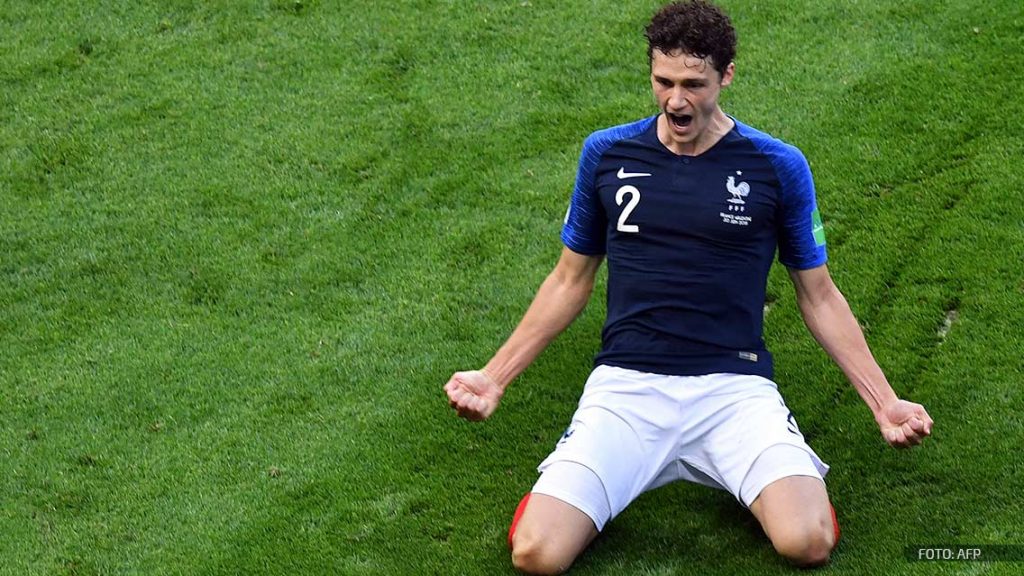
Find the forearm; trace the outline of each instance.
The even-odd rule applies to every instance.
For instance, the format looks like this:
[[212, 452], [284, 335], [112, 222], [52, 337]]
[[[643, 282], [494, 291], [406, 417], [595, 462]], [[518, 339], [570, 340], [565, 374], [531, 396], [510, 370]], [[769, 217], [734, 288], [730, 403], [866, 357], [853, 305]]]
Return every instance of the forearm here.
[[528, 367], [556, 336], [566, 329], [585, 307], [592, 290], [593, 280], [583, 281], [565, 277], [556, 270], [545, 279], [525, 315], [509, 338], [483, 369], [503, 390], [517, 376]]
[[863, 334], [846, 300], [833, 285], [827, 295], [816, 302], [801, 301], [800, 306], [806, 325], [814, 337], [841, 369], [877, 419], [883, 407], [898, 399], [896, 395], [870, 351]]

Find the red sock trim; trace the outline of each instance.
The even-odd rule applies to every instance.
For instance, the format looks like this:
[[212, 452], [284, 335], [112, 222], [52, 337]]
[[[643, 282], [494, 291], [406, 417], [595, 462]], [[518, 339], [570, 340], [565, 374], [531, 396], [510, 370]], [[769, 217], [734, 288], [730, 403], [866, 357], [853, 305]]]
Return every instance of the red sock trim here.
[[515, 511], [508, 533], [508, 544], [511, 549], [512, 546], [513, 538], [517, 525], [520, 520], [532, 493], [527, 493], [519, 503]]
[[833, 524], [834, 534], [834, 543], [833, 550], [838, 544], [840, 539], [841, 533], [839, 524], [837, 518], [836, 512], [834, 507], [830, 503], [831, 515]]

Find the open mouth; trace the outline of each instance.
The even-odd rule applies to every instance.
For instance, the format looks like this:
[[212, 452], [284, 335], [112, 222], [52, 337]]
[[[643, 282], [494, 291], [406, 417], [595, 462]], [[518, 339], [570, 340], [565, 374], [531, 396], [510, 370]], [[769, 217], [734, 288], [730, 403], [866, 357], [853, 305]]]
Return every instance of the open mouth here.
[[674, 114], [668, 113], [668, 117], [670, 121], [675, 127], [680, 128], [684, 128], [688, 127], [691, 123], [693, 119], [692, 115], [686, 114]]

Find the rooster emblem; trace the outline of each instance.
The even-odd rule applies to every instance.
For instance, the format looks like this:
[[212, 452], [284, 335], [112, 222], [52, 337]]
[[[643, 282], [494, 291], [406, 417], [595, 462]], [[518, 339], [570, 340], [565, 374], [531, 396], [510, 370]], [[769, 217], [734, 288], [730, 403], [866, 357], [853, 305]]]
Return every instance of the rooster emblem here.
[[[728, 176], [726, 185], [727, 189], [733, 196], [726, 201], [731, 203], [740, 205], [745, 204], [743, 198], [749, 195], [750, 187], [747, 182], [740, 182], [737, 186], [734, 176]], [[742, 172], [737, 171], [737, 175], [742, 175]]]

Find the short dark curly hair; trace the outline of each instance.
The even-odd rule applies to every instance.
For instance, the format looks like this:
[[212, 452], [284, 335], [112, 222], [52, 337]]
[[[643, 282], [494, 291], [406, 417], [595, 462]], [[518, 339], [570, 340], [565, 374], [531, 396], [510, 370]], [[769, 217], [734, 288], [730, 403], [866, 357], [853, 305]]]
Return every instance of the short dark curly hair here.
[[715, 69], [724, 74], [727, 67], [734, 60], [736, 49], [736, 34], [730, 19], [721, 9], [704, 0], [677, 1], [666, 5], [655, 14], [645, 30], [645, 35], [648, 41], [648, 59], [652, 62], [654, 49], [668, 54], [674, 51], [681, 51], [699, 58], [710, 58]]

